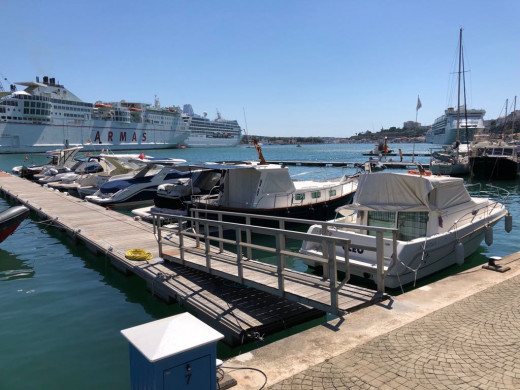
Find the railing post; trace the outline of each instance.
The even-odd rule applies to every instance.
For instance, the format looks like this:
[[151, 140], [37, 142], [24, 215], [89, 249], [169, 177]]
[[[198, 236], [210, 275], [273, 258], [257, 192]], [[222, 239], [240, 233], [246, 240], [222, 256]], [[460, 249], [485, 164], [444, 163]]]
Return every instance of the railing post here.
[[[157, 229], [157, 238], [159, 250], [159, 256], [162, 257], [162, 239], [161, 228], [160, 224], [158, 224]], [[155, 235], [156, 223], [156, 218], [158, 218], [157, 214], [153, 216], [154, 226], [154, 233]]]
[[[248, 227], [246, 230], [246, 240], [247, 244], [251, 244], [252, 242], [251, 229], [249, 228], [251, 225], [251, 220], [250, 216], [247, 216], [246, 219], [246, 224]], [[252, 249], [249, 247], [247, 247], [246, 251], [247, 257], [250, 261], [252, 258]]]
[[376, 231], [376, 245], [377, 267], [377, 273], [376, 277], [377, 289], [378, 293], [384, 294], [385, 290], [384, 281], [384, 239], [382, 231]]
[[[338, 301], [337, 278], [337, 266], [336, 257], [335, 242], [327, 242], [328, 254], [328, 265], [327, 265], [329, 277], [330, 301], [330, 307], [334, 310], [333, 314], [337, 314], [338, 310]], [[348, 244], [347, 247], [348, 250]]]
[[242, 257], [241, 236], [241, 228], [235, 228], [236, 241], [236, 245], [237, 267], [237, 275], [239, 279], [241, 284], [243, 284], [243, 270]]
[[284, 274], [286, 259], [285, 255], [281, 252], [285, 250], [285, 237], [283, 233], [278, 233], [276, 236], [276, 244], [277, 262], [278, 284], [278, 288], [281, 296], [285, 296], [285, 291]]
[[[221, 224], [219, 224], [218, 228], [219, 238], [222, 239], [223, 237], [223, 228]], [[222, 241], [219, 241], [219, 251], [221, 254], [224, 250]], [[223, 219], [222, 213], [219, 213], [218, 216], [218, 221], [222, 223]], [[206, 217], [207, 219], [207, 216]]]
[[182, 217], [178, 217], [177, 219], [178, 223], [179, 243], [179, 252], [182, 264], [184, 264], [184, 240], [182, 226]]
[[198, 236], [198, 235], [200, 232], [200, 226], [198, 221], [199, 219], [199, 212], [197, 211], [196, 210], [193, 216], [195, 219], [194, 223], [195, 231], [196, 235], [197, 233], [196, 242], [196, 247], [199, 248], [200, 246], [200, 240]]
[[211, 252], [210, 248], [209, 231], [209, 223], [205, 223], [204, 226], [204, 238], [205, 246], [206, 266], [207, 268], [209, 273], [211, 273]]

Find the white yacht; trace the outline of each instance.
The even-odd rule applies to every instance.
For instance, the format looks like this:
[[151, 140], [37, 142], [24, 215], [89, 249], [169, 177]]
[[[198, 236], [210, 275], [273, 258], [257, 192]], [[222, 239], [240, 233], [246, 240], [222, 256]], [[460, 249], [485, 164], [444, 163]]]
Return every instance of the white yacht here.
[[[100, 101], [93, 103], [84, 102], [53, 78], [45, 76], [42, 81], [37, 77], [35, 82], [19, 82], [12, 84], [9, 91], [0, 93], [0, 153], [13, 153], [44, 152], [53, 149], [83, 146], [85, 151], [106, 149], [115, 150], [155, 149], [179, 147], [189, 134], [181, 117], [180, 107], [161, 107], [157, 98], [154, 105], [125, 101], [105, 103]], [[25, 87], [25, 90], [18, 90], [17, 85]]]
[[[419, 170], [408, 174], [398, 173], [381, 173], [361, 174], [353, 202], [337, 209], [341, 217], [331, 221], [329, 225], [319, 224], [310, 226], [308, 233], [331, 236], [350, 240], [347, 253], [343, 247], [336, 246], [335, 252], [339, 270], [350, 270], [350, 274], [376, 281], [378, 244], [384, 269], [384, 282], [386, 287], [395, 288], [408, 284], [455, 264], [462, 264], [466, 258], [476, 251], [484, 238], [489, 246], [492, 242], [492, 227], [502, 218], [506, 217], [506, 232], [512, 228], [512, 220], [503, 202], [484, 196], [471, 196], [465, 186], [462, 178], [431, 175], [429, 171]], [[303, 241], [300, 253], [326, 257], [321, 244], [317, 241]], [[310, 267], [316, 266], [315, 262], [303, 259]], [[383, 236], [377, 239], [378, 229]]]
[[[451, 107], [445, 110], [445, 114], [435, 120], [431, 129], [427, 131], [425, 138], [425, 142], [428, 143], [445, 145], [454, 144], [457, 140], [457, 133], [458, 111]], [[462, 106], [460, 112], [459, 141], [462, 143], [473, 140], [474, 135], [479, 132], [484, 130], [484, 116], [486, 111], [482, 109], [467, 109], [465, 112]]]
[[184, 146], [196, 148], [205, 147], [218, 147], [235, 146], [241, 141], [242, 130], [236, 120], [227, 120], [222, 118], [221, 114], [217, 112], [217, 118], [213, 120], [208, 119], [205, 111], [202, 116], [195, 114], [190, 104], [185, 104], [182, 113], [182, 117], [190, 133], [189, 137], [183, 142]]
[[157, 158], [146, 161], [143, 168], [131, 174], [126, 174], [113, 176], [106, 182], [92, 195], [85, 196], [85, 200], [99, 205], [112, 207], [119, 206], [125, 207], [149, 203], [151, 204], [160, 184], [175, 183], [191, 174], [187, 167], [177, 165], [187, 161], [180, 159], [161, 159]]

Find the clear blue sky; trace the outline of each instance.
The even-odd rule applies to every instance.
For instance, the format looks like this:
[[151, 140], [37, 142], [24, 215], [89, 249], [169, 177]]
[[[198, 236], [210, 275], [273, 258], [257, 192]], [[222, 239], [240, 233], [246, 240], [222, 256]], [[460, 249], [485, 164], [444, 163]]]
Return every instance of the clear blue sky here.
[[206, 111], [213, 119], [218, 109], [226, 119], [237, 119], [244, 128], [244, 110], [250, 134], [275, 136], [349, 136], [361, 131], [377, 131], [382, 127], [401, 126], [404, 121], [415, 120], [417, 96], [422, 102], [417, 121], [429, 125], [448, 107], [456, 104], [456, 93], [453, 89], [459, 27], [463, 28], [468, 106], [486, 109], [488, 120], [503, 114], [504, 101], [520, 94], [520, 0], [469, 0], [461, 1], [403, 0], [343, 1], [267, 0], [165, 0], [143, 1], [0, 0], [1, 76], [11, 82], [35, 80], [36, 75], [54, 77], [84, 101], [118, 101], [122, 99], [152, 103], [157, 94], [162, 105], [180, 105], [191, 103], [198, 114]]

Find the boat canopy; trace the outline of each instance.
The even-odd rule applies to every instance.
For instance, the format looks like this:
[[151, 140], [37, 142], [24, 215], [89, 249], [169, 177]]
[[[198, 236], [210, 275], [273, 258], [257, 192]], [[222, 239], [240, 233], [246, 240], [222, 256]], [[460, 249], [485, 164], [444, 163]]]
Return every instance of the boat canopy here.
[[470, 201], [471, 197], [466, 189], [462, 178], [457, 178], [446, 176], [427, 176], [415, 174], [407, 174], [386, 172], [382, 173], [366, 174], [360, 175], [358, 187], [352, 203], [338, 208], [337, 213], [346, 214], [348, 210], [395, 211], [429, 211], [440, 210]]

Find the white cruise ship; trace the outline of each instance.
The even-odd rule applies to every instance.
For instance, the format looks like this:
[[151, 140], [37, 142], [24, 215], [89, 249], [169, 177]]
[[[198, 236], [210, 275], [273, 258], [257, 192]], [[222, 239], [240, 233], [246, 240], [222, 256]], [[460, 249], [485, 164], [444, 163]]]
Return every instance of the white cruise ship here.
[[219, 113], [217, 113], [217, 119], [213, 120], [208, 119], [205, 112], [202, 116], [195, 114], [190, 104], [185, 104], [183, 108], [182, 117], [190, 133], [189, 137], [182, 143], [188, 147], [215, 147], [236, 146], [241, 140], [242, 131], [237, 121], [223, 119]]
[[[83, 146], [85, 151], [103, 149], [116, 150], [139, 150], [172, 148], [179, 147], [189, 134], [181, 117], [180, 107], [160, 107], [158, 100], [152, 105], [142, 103], [121, 101], [108, 103], [98, 102], [94, 104], [81, 101], [78, 97], [51, 78], [45, 76], [42, 83], [37, 76], [36, 82], [19, 82], [11, 85], [10, 91], [0, 93], [0, 153], [14, 153], [43, 152], [53, 149], [76, 146]], [[17, 91], [16, 85], [27, 87], [22, 91]]]
[[[431, 129], [427, 131], [425, 138], [426, 143], [449, 145], [454, 143], [457, 139], [457, 122], [458, 112], [453, 108], [448, 108], [445, 112], [445, 114], [435, 120]], [[482, 109], [468, 109], [464, 113], [464, 107], [460, 107], [459, 141], [464, 142], [473, 140], [473, 136], [484, 129], [484, 116], [486, 111]]]

